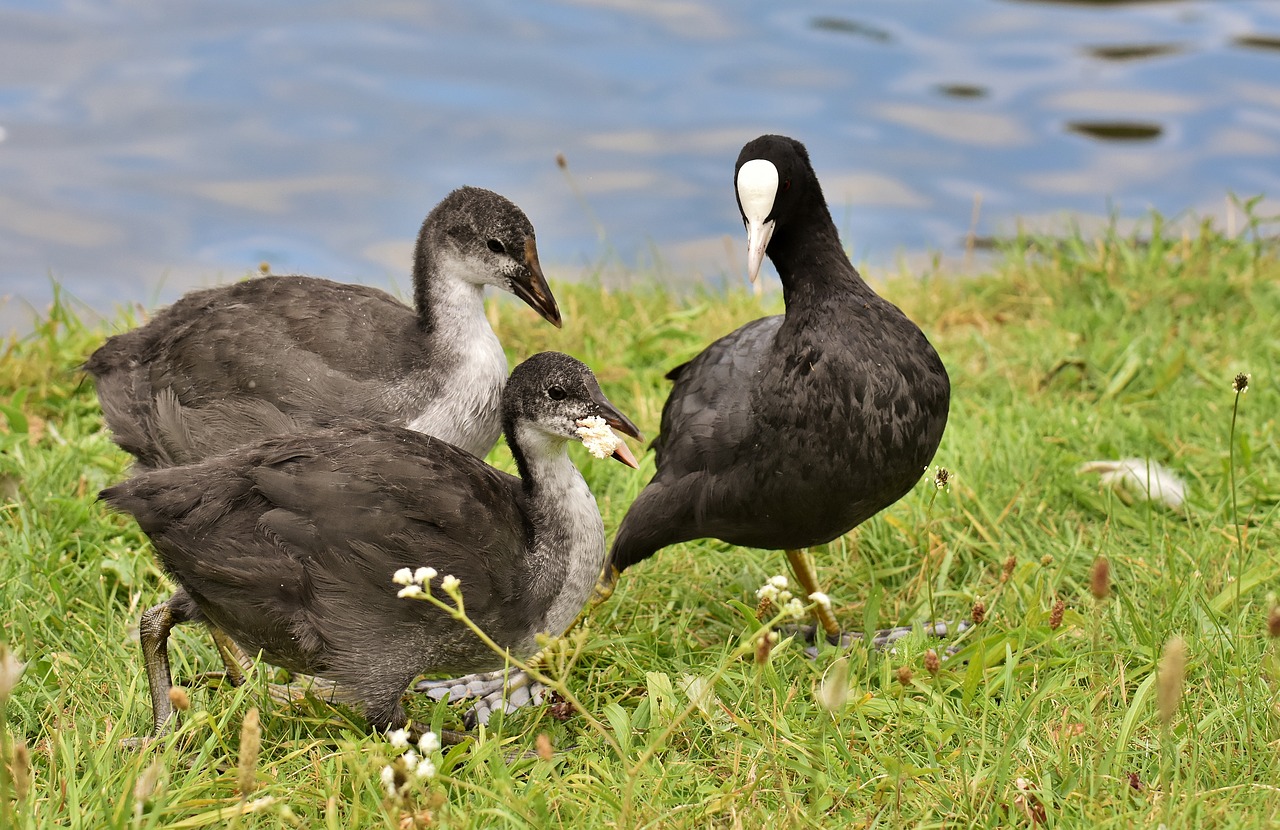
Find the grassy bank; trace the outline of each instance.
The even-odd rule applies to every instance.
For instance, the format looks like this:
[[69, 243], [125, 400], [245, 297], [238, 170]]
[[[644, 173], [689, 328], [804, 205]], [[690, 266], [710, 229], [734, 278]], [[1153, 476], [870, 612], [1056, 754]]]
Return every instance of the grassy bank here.
[[[945, 490], [925, 480], [899, 504], [817, 555], [837, 615], [852, 629], [970, 616], [979, 601], [986, 615], [934, 674], [925, 653], [940, 644], [916, 633], [891, 652], [825, 650], [814, 660], [785, 640], [763, 664], [754, 657], [754, 589], [786, 567], [780, 554], [701, 542], [670, 548], [627, 574], [559, 672], [590, 713], [558, 721], [545, 706], [495, 721], [473, 748], [445, 753], [438, 776], [400, 804], [387, 801], [378, 775], [392, 750], [318, 705], [287, 709], [266, 698], [264, 672], [238, 691], [189, 684], [192, 706], [174, 739], [139, 754], [117, 744], [146, 731], [150, 710], [133, 626], [167, 588], [136, 525], [95, 502], [96, 491], [124, 475], [127, 461], [105, 434], [91, 387], [72, 369], [103, 337], [57, 307], [30, 338], [8, 346], [0, 376], [0, 603], [4, 640], [27, 666], [4, 712], [6, 758], [19, 740], [30, 755], [31, 782], [6, 776], [0, 796], [0, 827], [172, 827], [833, 826], [1155, 826], [1269, 826], [1280, 811], [1280, 641], [1267, 635], [1279, 579], [1280, 261], [1273, 250], [1215, 236], [1154, 238], [1027, 246], [989, 275], [964, 281], [899, 279], [881, 287], [928, 332], [954, 379], [952, 416], [937, 462], [953, 473]], [[585, 286], [557, 286], [566, 329], [543, 326], [522, 306], [494, 305], [491, 315], [514, 360], [550, 347], [580, 356], [598, 372], [606, 393], [652, 435], [667, 388], [663, 373], [739, 323], [778, 309], [779, 299], [738, 294], [677, 297], [655, 290], [612, 293]], [[1186, 479], [1188, 501], [1180, 511], [1123, 498], [1075, 470], [1084, 460], [1150, 457]], [[653, 468], [644, 456], [641, 474], [577, 454], [611, 532]], [[203, 631], [180, 628], [172, 648], [179, 679], [218, 667], [216, 653]], [[252, 706], [262, 710], [262, 747], [247, 796], [236, 772], [242, 721]], [[1157, 662], [1171, 637], [1186, 642], [1185, 682], [1157, 682]], [[840, 689], [847, 674], [848, 700], [832, 712], [815, 702], [820, 688]], [[416, 705], [419, 717], [453, 725], [457, 712]], [[1100, 556], [1110, 564], [1107, 585], [1090, 583]], [[529, 759], [544, 734], [559, 751]], [[1237, 373], [1251, 373], [1248, 393], [1232, 391]]]

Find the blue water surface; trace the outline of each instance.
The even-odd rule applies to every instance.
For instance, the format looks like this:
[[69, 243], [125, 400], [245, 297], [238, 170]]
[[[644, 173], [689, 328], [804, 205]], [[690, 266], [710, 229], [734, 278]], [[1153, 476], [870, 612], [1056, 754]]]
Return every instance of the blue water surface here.
[[298, 271], [406, 289], [412, 241], [423, 216], [451, 188], [467, 183], [499, 190], [522, 206], [536, 225], [542, 261], [552, 279], [636, 270], [674, 284], [741, 279], [743, 241], [731, 186], [733, 162], [743, 142], [763, 132], [789, 133], [807, 143], [848, 246], [870, 270], [926, 264], [934, 253], [963, 268], [968, 238], [1008, 235], [1019, 226], [1048, 231], [1162, 214], [1211, 217], [1227, 228], [1244, 223], [1228, 198], [1280, 192], [1280, 4], [1263, 0], [1183, 2], [1012, 2], [1008, 0], [867, 0], [852, 2], [732, 0], [417, 1], [69, 0], [0, 0], [0, 296], [0, 330], [18, 327], [48, 302], [53, 278], [87, 306], [107, 314], [123, 303], [169, 301], [187, 288], [241, 277], [265, 261], [278, 273]]

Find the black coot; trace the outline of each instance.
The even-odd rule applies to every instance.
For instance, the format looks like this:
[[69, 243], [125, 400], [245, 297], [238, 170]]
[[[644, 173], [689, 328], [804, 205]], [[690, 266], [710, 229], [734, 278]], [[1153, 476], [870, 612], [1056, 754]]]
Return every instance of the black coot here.
[[[636, 427], [605, 398], [589, 368], [567, 355], [543, 352], [517, 366], [502, 397], [502, 426], [520, 474], [518, 478], [494, 469], [449, 443], [397, 427], [360, 419], [299, 435], [277, 436], [195, 464], [143, 472], [100, 495], [118, 510], [132, 514], [152, 541], [160, 563], [179, 586], [171, 598], [143, 613], [140, 630], [153, 707], [155, 736], [166, 732], [171, 714], [167, 637], [174, 624], [199, 621], [225, 633], [242, 649], [278, 666], [333, 682], [334, 698], [358, 705], [376, 730], [401, 727], [407, 719], [400, 700], [409, 683], [421, 673], [464, 673], [502, 668], [503, 658], [489, 650], [463, 626], [425, 601], [400, 598], [393, 576], [400, 569], [434, 568], [440, 577], [456, 576], [469, 616], [500, 645], [519, 656], [536, 652], [536, 634], [561, 634], [591, 596], [604, 559], [604, 532], [596, 502], [566, 451], [567, 441], [582, 439], [589, 417], [636, 437]], [[634, 467], [630, 451], [619, 441], [613, 456]]]
[[[657, 472], [625, 516], [611, 550], [608, 578], [671, 544], [709, 536], [740, 546], [785, 550], [806, 593], [819, 590], [812, 567], [800, 549], [832, 541], [899, 499], [920, 479], [940, 443], [948, 415], [950, 387], [946, 369], [922, 331], [895, 306], [879, 296], [865, 283], [846, 257], [804, 145], [788, 137], [765, 135], [745, 145], [735, 167], [735, 186], [748, 237], [749, 274], [754, 279], [767, 252], [782, 281], [786, 313], [745, 324], [667, 375], [675, 383], [662, 413], [660, 434], [654, 442]], [[834, 618], [827, 609], [819, 617], [829, 637], [839, 633]]]
[[490, 284], [515, 294], [558, 327], [561, 316], [539, 265], [532, 224], [518, 207], [495, 192], [466, 186], [449, 194], [425, 219], [418, 238], [413, 271], [415, 311], [379, 289], [300, 276], [271, 276], [189, 293], [139, 328], [110, 338], [83, 366], [94, 377], [104, 415], [117, 443], [147, 469], [192, 462], [263, 437], [330, 425], [339, 417], [355, 415], [437, 436], [483, 458], [500, 434], [499, 399], [507, 374], [506, 357], [484, 313], [483, 288]]

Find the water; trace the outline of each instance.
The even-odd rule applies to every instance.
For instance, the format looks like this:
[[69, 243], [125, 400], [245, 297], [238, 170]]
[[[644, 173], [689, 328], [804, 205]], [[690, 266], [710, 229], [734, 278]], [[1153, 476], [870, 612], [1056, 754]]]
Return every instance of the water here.
[[542, 259], [551, 278], [638, 267], [672, 282], [741, 279], [743, 239], [731, 189], [732, 163], [743, 142], [763, 132], [784, 132], [807, 142], [846, 242], [873, 271], [934, 253], [964, 263], [966, 237], [1008, 235], [1020, 221], [1032, 229], [1092, 228], [1111, 215], [1136, 221], [1152, 210], [1240, 224], [1226, 197], [1280, 192], [1280, 4], [1268, 1], [1020, 3], [998, 0], [819, 2], [640, 0], [413, 2], [406, 0], [247, 2], [239, 0], [0, 0], [0, 296], [0, 332], [18, 326], [48, 301], [52, 276], [89, 307], [109, 314], [118, 304], [167, 302], [189, 287], [239, 278], [266, 260], [277, 273], [300, 271], [408, 290], [409, 255], [418, 223], [447, 190], [464, 183], [494, 188], [521, 204], [537, 226]]

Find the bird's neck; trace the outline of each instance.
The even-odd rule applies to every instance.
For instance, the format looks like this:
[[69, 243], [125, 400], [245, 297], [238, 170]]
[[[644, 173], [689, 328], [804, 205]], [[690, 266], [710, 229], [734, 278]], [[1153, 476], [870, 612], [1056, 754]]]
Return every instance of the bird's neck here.
[[450, 249], [420, 245], [415, 257], [414, 284], [414, 295], [419, 327], [433, 339], [444, 341], [461, 338], [468, 339], [484, 334], [494, 337], [485, 315], [483, 297], [484, 284], [475, 282], [464, 260]]
[[580, 472], [568, 456], [565, 439], [523, 425], [515, 428], [515, 440], [510, 442], [526, 495], [532, 529], [531, 552], [527, 559], [529, 592], [526, 596], [531, 608], [546, 609], [540, 631], [555, 636], [561, 634], [576, 617], [591, 595], [602, 568], [605, 552], [603, 523], [595, 500]]
[[796, 217], [776, 230], [767, 251], [779, 275], [787, 309], [794, 309], [821, 303], [835, 295], [870, 293], [870, 289], [852, 265], [842, 247], [838, 232], [826, 207], [812, 209], [807, 217]]

